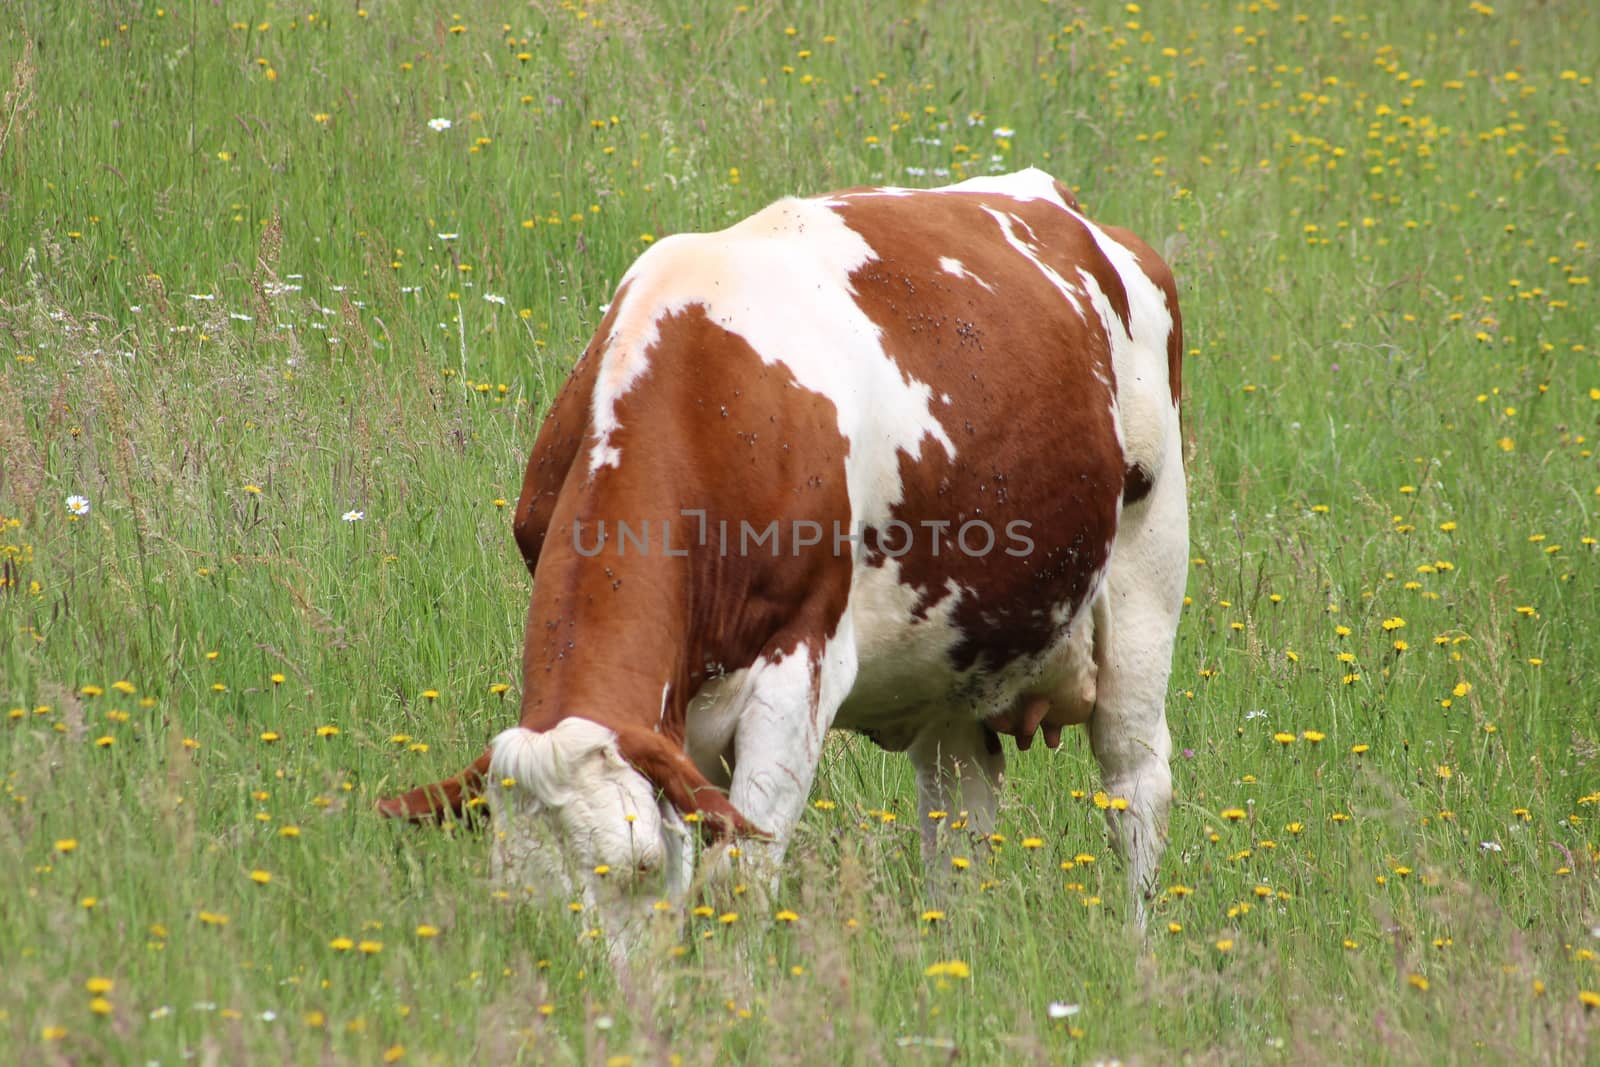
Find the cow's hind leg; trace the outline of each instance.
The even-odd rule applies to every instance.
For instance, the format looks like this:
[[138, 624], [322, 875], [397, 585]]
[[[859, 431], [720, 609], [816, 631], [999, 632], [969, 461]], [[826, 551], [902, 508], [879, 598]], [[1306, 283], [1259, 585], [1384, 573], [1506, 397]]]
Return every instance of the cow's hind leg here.
[[924, 866], [931, 884], [936, 888], [947, 867], [942, 862], [951, 842], [951, 835], [961, 834], [970, 838], [985, 837], [994, 831], [998, 796], [1005, 760], [999, 737], [978, 720], [963, 718], [935, 722], [921, 729], [907, 750], [916, 773]]
[[1095, 604], [1096, 703], [1089, 725], [1092, 745], [1111, 804], [1106, 813], [1112, 846], [1125, 862], [1138, 921], [1144, 924], [1144, 902], [1154, 890], [1158, 864], [1165, 847], [1172, 790], [1170, 764], [1171, 743], [1165, 716], [1165, 703], [1178, 617], [1181, 610], [1187, 562], [1187, 525], [1183, 471], [1174, 432], [1163, 476], [1148, 497], [1125, 510], [1107, 577]]

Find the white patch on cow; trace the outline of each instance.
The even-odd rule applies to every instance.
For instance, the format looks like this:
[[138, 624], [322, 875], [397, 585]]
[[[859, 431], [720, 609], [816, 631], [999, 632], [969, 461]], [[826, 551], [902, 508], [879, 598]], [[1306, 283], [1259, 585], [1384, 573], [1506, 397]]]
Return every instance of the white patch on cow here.
[[[1127, 464], [1140, 466], [1154, 479], [1161, 469], [1175, 403], [1170, 386], [1166, 344], [1173, 326], [1172, 310], [1168, 306], [1165, 291], [1144, 273], [1133, 253], [1081, 214], [1073, 213], [1087, 228], [1100, 250], [1121, 279], [1127, 296], [1129, 315], [1127, 329], [1109, 330], [1116, 383], [1119, 435]], [[1112, 312], [1108, 300], [1101, 312], [1103, 293], [1085, 277], [1085, 286], [1102, 317]], [[1118, 324], [1113, 313], [1111, 323]]]
[[[783, 364], [800, 385], [835, 404], [840, 434], [851, 444], [846, 464], [847, 490], [857, 522], [882, 523], [901, 498], [898, 451], [919, 460], [924, 440], [930, 438], [954, 459], [955, 444], [931, 411], [932, 389], [906, 373], [884, 352], [880, 330], [857, 304], [849, 280], [851, 273], [877, 256], [862, 237], [848, 227], [828, 201], [784, 199], [726, 230], [709, 234], [679, 234], [651, 246], [623, 277], [628, 288], [604, 351], [593, 395], [590, 472], [621, 463], [621, 456], [610, 440], [618, 424], [615, 405], [647, 369], [662, 318], [700, 304], [711, 321], [744, 339], [766, 364]], [[671, 358], [693, 358], [693, 353], [673, 353]]]
[[916, 588], [901, 581], [901, 566], [897, 559], [886, 559], [874, 567], [859, 562], [854, 569], [846, 613], [851, 621], [862, 669], [841, 713], [841, 725], [856, 726], [892, 723], [897, 711], [917, 711], [948, 693], [954, 681], [949, 657], [963, 637], [952, 616], [967, 592], [949, 578], [943, 590], [929, 592], [927, 599], [932, 601], [921, 618], [915, 613], [925, 598]]
[[1039, 693], [1066, 704], [1092, 703], [1095, 684], [1093, 607], [1104, 595], [1104, 571], [1092, 576], [1087, 594], [1074, 613], [1072, 604], [1058, 605], [1050, 614], [1058, 636], [1041, 652], [1003, 665], [980, 664], [959, 672], [952, 665], [951, 654], [965, 637], [953, 619], [956, 610], [971, 593], [951, 580], [929, 605], [914, 587], [901, 583], [899, 561], [887, 560], [881, 567], [856, 566], [847, 613], [857, 636], [860, 664], [857, 680], [839, 712], [837, 726], [871, 730], [890, 748], [900, 748], [918, 734], [931, 715], [951, 714], [980, 720], [1010, 707], [1024, 693]]
[[941, 270], [958, 278], [970, 279], [990, 293], [994, 292], [993, 287], [979, 276], [967, 269], [961, 261], [950, 257], [940, 257], [938, 262]]
[[[821, 757], [822, 746], [842, 700], [855, 684], [858, 646], [847, 616], [819, 653], [804, 640], [788, 651], [762, 658], [745, 673], [735, 705], [738, 709], [736, 731], [733, 739], [734, 769], [729, 794], [730, 803], [769, 837], [741, 843], [743, 873], [764, 892], [775, 891], [778, 870], [790, 837], [803, 812]], [[733, 871], [724, 868], [714, 876], [733, 879]], [[723, 852], [717, 862], [726, 868], [732, 860]]]
[[780, 656], [760, 660], [748, 670], [735, 742], [737, 756], [730, 800], [746, 818], [775, 837], [785, 839], [807, 796], [826, 725], [819, 729], [814, 717], [820, 696], [816, 674], [816, 653], [803, 641], [792, 650]]
[[909, 195], [944, 194], [998, 194], [1019, 200], [1046, 200], [1060, 207], [1067, 207], [1056, 186], [1056, 180], [1049, 174], [1037, 168], [1028, 168], [1012, 173], [977, 176], [957, 183], [931, 189], [909, 189], [898, 187], [885, 187], [859, 190], [835, 195], [834, 199], [841, 200], [878, 196], [904, 197]]
[[1128, 865], [1128, 882], [1143, 922], [1143, 899], [1154, 885], [1157, 864], [1165, 844], [1172, 787], [1170, 765], [1171, 742], [1165, 718], [1166, 689], [1187, 574], [1187, 497], [1178, 408], [1167, 404], [1158, 430], [1161, 452], [1154, 465], [1158, 472], [1150, 494], [1123, 512], [1102, 595], [1097, 599], [1095, 655], [1098, 668], [1095, 711], [1090, 723], [1091, 744], [1101, 768], [1105, 792], [1129, 801], [1126, 810], [1106, 810], [1112, 843]]
[[658, 715], [657, 730], [659, 731], [660, 727], [664, 722], [668, 707], [668, 699], [671, 689], [671, 683], [667, 682], [663, 684]]
[[997, 175], [982, 175], [935, 190], [941, 193], [980, 193], [999, 194], [1019, 200], [1046, 200], [1063, 208], [1067, 206], [1058, 192], [1056, 178], [1039, 169], [1030, 167], [1013, 173]]
[[588, 719], [570, 717], [543, 733], [515, 726], [494, 738], [486, 794], [492, 815], [495, 839], [491, 855], [491, 872], [496, 880], [527, 886], [543, 893], [570, 893], [577, 886], [592, 904], [604, 897], [603, 879], [615, 871], [615, 882], [630, 884], [659, 870], [668, 856], [655, 787], [620, 756], [615, 732]]
[[1086, 315], [1082, 292], [1037, 255], [1032, 246], [1021, 238], [1017, 232], [1018, 227], [1028, 229], [1025, 223], [1016, 216], [985, 206], [984, 211], [996, 220], [1008, 244], [1033, 265], [1062, 295], [1076, 310], [1081, 319]]
[[742, 699], [745, 695], [749, 669], [741, 669], [730, 673], [716, 676], [703, 683], [692, 699], [686, 713], [685, 751], [708, 781], [720, 787], [726, 787], [730, 779], [729, 764], [732, 758], [731, 746], [738, 725]]

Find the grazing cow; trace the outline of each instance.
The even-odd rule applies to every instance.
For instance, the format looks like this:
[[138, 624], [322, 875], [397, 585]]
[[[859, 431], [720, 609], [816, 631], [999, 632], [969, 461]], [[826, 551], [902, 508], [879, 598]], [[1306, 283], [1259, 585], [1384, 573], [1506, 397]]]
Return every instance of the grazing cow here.
[[[914, 761], [921, 811], [965, 811], [972, 831], [991, 830], [1004, 761], [1000, 733], [1025, 751], [1038, 733], [1054, 748], [1065, 726], [1085, 723], [1109, 794], [1109, 830], [1141, 910], [1165, 842], [1171, 786], [1164, 701], [1186, 573], [1187, 511], [1179, 416], [1181, 329], [1173, 275], [1154, 252], [1130, 232], [1089, 222], [1066, 187], [1036, 169], [924, 191], [872, 187], [779, 202], [719, 233], [674, 235], [653, 246], [633, 264], [540, 431], [527, 466], [513, 529], [534, 582], [524, 645], [520, 720], [460, 777], [382, 802], [388, 815], [433, 818], [486, 790], [495, 827], [495, 872], [627, 912], [640, 901], [687, 894], [693, 867], [689, 819], [774, 871], [802, 814], [829, 728], [851, 729]], [[923, 815], [924, 858], [935, 859], [937, 825]]]

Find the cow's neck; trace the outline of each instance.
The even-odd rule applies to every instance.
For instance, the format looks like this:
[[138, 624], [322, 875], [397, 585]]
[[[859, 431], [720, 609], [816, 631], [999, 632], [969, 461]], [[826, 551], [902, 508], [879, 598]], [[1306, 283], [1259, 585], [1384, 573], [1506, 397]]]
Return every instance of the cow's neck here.
[[717, 590], [717, 583], [697, 579], [695, 568], [707, 566], [705, 558], [668, 555], [656, 543], [649, 552], [613, 555], [610, 548], [589, 558], [576, 550], [567, 529], [552, 529], [536, 567], [524, 649], [521, 727], [542, 732], [571, 716], [585, 717], [615, 731], [621, 756], [654, 784], [680, 813], [696, 813], [711, 834], [763, 834], [762, 828], [750, 824], [706, 778], [684, 751], [687, 700], [720, 658], [731, 653], [715, 635], [733, 633], [759, 642], [760, 626], [749, 626], [737, 608], [721, 614], [695, 600], [695, 590]]
[[541, 731], [574, 714], [614, 728], [663, 725], [681, 738], [682, 706], [691, 682], [691, 645], [688, 567], [682, 558], [667, 558], [654, 549], [649, 555], [616, 557], [610, 545], [590, 559], [575, 550], [565, 531], [550, 538], [536, 571], [528, 615], [523, 658], [522, 726]]

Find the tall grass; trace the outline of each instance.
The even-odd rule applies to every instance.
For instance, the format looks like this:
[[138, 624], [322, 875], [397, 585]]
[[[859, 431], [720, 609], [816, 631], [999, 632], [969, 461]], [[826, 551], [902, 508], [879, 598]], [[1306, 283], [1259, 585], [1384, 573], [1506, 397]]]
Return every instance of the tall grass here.
[[[1600, 114], [1586, 4], [984, 4], [388, 4], [21, 3], [0, 24], [0, 721], [1, 819], [0, 1056], [7, 1062], [338, 1061], [680, 1063], [1073, 1062], [1591, 1062], [1597, 1053], [1600, 584], [1600, 321], [1594, 295]], [[488, 886], [481, 837], [410, 832], [376, 820], [370, 803], [387, 790], [451, 773], [512, 718], [526, 582], [506, 517], [540, 416], [631, 258], [670, 231], [718, 228], [781, 195], [871, 183], [926, 184], [1038, 164], [1073, 184], [1091, 213], [1149, 237], [1180, 274], [1189, 349], [1185, 371], [1195, 556], [1170, 699], [1179, 800], [1148, 941], [1131, 934], [1085, 743], [1015, 757], [999, 840], [971, 852], [947, 899], [929, 901], [916, 855], [914, 792], [904, 763], [852, 738], [834, 740], [781, 890], [793, 923], [721, 903], [631, 977], [612, 974], [583, 914], [525, 907]]]

